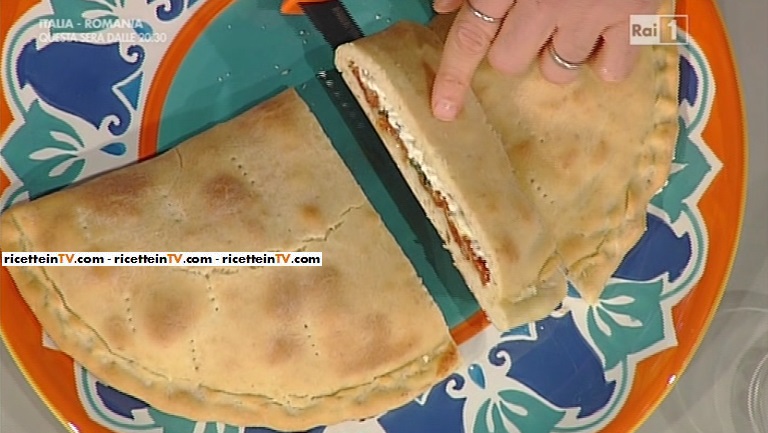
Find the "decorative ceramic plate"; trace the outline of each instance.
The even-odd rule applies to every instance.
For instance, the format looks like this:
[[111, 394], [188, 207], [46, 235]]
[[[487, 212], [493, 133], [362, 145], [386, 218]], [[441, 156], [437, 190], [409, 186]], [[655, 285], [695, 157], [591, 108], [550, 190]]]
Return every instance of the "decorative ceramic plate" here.
[[[741, 99], [729, 45], [712, 0], [678, 1], [677, 13], [688, 15], [689, 30], [680, 29], [680, 127], [672, 176], [647, 209], [648, 230], [617, 271], [597, 305], [589, 306], [571, 289], [561, 308], [546, 319], [502, 333], [487, 325], [428, 223], [414, 224], [403, 211], [403, 184], [373, 175], [376, 162], [353, 138], [316, 73], [332, 67], [332, 52], [304, 16], [282, 16], [276, 0], [21, 0], [3, 4], [2, 41], [2, 138], [0, 145], [0, 208], [40, 196], [55, 189], [160, 152], [290, 86], [295, 86], [324, 126], [336, 147], [436, 298], [468, 362], [453, 375], [406, 406], [372, 419], [313, 429], [312, 433], [513, 432], [528, 433], [631, 432], [648, 416], [668, 392], [692, 356], [718, 304], [733, 261], [744, 206], [746, 149]], [[47, 341], [39, 325], [19, 295], [6, 269], [1, 269], [0, 320], [3, 338], [27, 379], [66, 428], [78, 433], [259, 433], [267, 429], [190, 421], [162, 412], [101, 383]], [[432, 16], [428, 2], [348, 1], [351, 14], [368, 35], [404, 18], [426, 23]]]

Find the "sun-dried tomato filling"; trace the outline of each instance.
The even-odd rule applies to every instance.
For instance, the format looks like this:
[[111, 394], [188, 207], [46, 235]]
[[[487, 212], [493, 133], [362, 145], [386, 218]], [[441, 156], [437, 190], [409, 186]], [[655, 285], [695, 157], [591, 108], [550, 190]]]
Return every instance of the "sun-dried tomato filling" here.
[[442, 210], [449, 229], [449, 240], [457, 244], [464, 258], [471, 261], [480, 276], [482, 284], [486, 285], [490, 283], [490, 273], [486, 261], [476, 253], [468, 236], [461, 234], [452, 219], [448, 204], [444, 196], [433, 188], [422, 169], [416, 161], [408, 155], [408, 151], [400, 136], [399, 132], [389, 121], [387, 110], [382, 110], [379, 95], [367, 87], [361, 78], [359, 68], [350, 64], [353, 73], [360, 87], [369, 106], [377, 112], [376, 124], [391, 135], [397, 142], [405, 158], [417, 173], [422, 185], [432, 198], [436, 206]]

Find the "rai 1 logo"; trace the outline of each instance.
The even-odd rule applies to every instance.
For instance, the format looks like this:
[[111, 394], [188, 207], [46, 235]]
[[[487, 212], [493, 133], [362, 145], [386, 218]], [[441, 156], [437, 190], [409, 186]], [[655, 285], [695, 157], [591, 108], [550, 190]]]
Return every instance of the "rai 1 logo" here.
[[680, 30], [688, 28], [688, 19], [687, 15], [630, 15], [629, 38], [630, 45], [684, 45], [688, 44], [688, 33]]

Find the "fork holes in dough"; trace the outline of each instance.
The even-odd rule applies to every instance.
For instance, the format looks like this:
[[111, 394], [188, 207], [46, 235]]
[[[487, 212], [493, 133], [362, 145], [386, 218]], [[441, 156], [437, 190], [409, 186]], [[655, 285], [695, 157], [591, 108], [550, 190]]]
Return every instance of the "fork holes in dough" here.
[[190, 343], [191, 355], [193, 366], [195, 371], [199, 371], [200, 368], [195, 347], [195, 341], [194, 339], [190, 339]]
[[134, 324], [134, 322], [131, 305], [130, 304], [130, 296], [126, 295], [124, 298], [126, 318], [128, 324], [130, 328], [132, 333], [136, 333], [136, 328]]

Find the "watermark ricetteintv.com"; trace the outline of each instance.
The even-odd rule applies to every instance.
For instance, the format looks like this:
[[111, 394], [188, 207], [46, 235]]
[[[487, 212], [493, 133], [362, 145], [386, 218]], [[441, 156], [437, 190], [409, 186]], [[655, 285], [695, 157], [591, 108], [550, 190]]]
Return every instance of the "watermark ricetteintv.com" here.
[[168, 42], [168, 36], [162, 32], [155, 32], [143, 21], [136, 19], [104, 18], [95, 18], [91, 19], [44, 19], [40, 21], [38, 27], [45, 30], [38, 35], [38, 40], [45, 43], [52, 42], [75, 42], [96, 43], [100, 44], [120, 42], [129, 43], [163, 43]]

